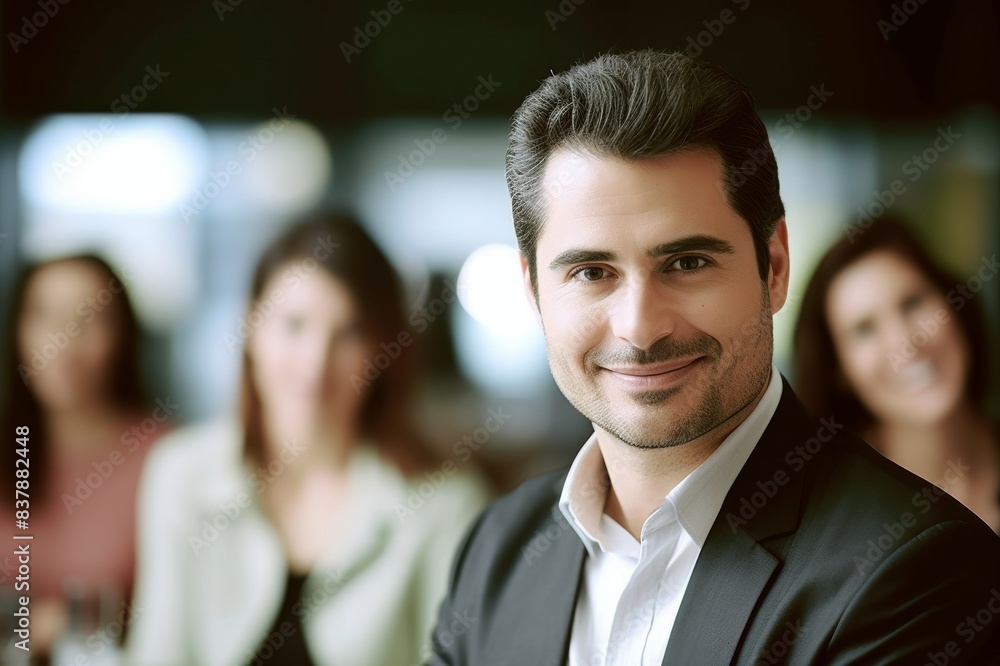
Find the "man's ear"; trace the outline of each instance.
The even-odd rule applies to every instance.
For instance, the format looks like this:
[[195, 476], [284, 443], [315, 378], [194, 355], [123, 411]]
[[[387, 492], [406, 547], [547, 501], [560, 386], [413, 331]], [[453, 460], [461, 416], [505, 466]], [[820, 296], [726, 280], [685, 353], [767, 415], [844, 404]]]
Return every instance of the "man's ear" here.
[[544, 330], [535, 292], [531, 281], [530, 270], [528, 262], [520, 250], [518, 254], [521, 268], [523, 285], [527, 299], [531, 306], [540, 327]]
[[786, 302], [788, 294], [790, 267], [790, 261], [786, 222], [783, 216], [778, 222], [768, 244], [769, 265], [768, 278], [768, 287], [771, 310], [771, 314], [778, 312]]

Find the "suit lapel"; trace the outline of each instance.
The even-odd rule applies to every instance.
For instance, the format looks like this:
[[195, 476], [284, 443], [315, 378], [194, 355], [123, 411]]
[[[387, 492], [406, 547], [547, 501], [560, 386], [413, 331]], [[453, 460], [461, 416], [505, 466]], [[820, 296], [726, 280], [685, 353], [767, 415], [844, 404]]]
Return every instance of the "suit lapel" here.
[[[581, 540], [553, 502], [546, 509], [548, 514], [527, 542], [529, 546], [515, 556], [523, 558], [524, 565], [517, 567], [517, 579], [505, 587], [503, 594], [508, 597], [511, 607], [522, 608], [521, 612], [497, 619], [498, 625], [489, 646], [484, 664], [530, 664], [534, 666], [560, 666], [566, 662], [570, 636], [586, 550]], [[557, 499], [565, 478], [562, 474], [554, 484]], [[526, 606], [524, 599], [532, 599]]]
[[[779, 406], [750, 457], [730, 489], [700, 554], [680, 607], [663, 660], [663, 665], [686, 663], [731, 664], [752, 613], [773, 575], [782, 561], [761, 543], [795, 530], [799, 521], [804, 471], [794, 471], [785, 460], [786, 454], [815, 434], [813, 422], [805, 413], [784, 377]], [[770, 481], [777, 490], [769, 498], [766, 493]], [[783, 483], [775, 483], [776, 479], [788, 479]]]
[[694, 570], [673, 628], [663, 661], [664, 666], [685, 663], [729, 664], [751, 612], [778, 564], [778, 560], [760, 546], [745, 532], [741, 531], [731, 537], [707, 541]]

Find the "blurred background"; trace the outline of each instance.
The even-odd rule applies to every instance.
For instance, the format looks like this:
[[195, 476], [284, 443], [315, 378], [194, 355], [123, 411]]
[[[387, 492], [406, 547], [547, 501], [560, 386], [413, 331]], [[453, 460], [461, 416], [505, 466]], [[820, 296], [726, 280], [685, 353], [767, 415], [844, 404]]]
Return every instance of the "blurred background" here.
[[[346, 206], [356, 210], [405, 278], [413, 316], [425, 320], [431, 367], [421, 400], [427, 429], [446, 442], [478, 426], [487, 407], [501, 405], [514, 416], [480, 454], [511, 467], [500, 485], [569, 461], [590, 427], [561, 397], [547, 369], [543, 340], [521, 294], [503, 165], [507, 118], [544, 76], [609, 49], [682, 49], [720, 64], [751, 87], [772, 135], [790, 231], [793, 261], [792, 300], [776, 318], [776, 362], [787, 374], [796, 301], [820, 252], [886, 204], [910, 220], [941, 262], [958, 275], [969, 276], [998, 249], [998, 162], [1000, 158], [997, 5], [989, 1], [817, 3], [738, 1], [688, 3], [514, 2], [479, 6], [442, 0], [402, 0], [395, 4], [306, 2], [54, 3], [46, 15], [38, 2], [14, 0], [3, 3], [2, 95], [0, 102], [0, 302], [5, 312], [11, 279], [21, 263], [86, 251], [99, 253], [124, 275], [148, 341], [144, 353], [154, 396], [173, 396], [181, 423], [212, 417], [235, 401], [240, 353], [232, 341], [244, 312], [251, 267], [260, 250], [294, 218], [317, 208]], [[976, 293], [994, 326], [998, 318], [997, 280]]]
[[718, 0], [690, 4], [553, 0], [477, 4], [450, 0], [375, 0], [369, 3], [203, 1], [118, 3], [101, 0], [5, 0], [0, 13], [4, 37], [0, 65], [0, 312], [10, 311], [15, 277], [27, 264], [70, 255], [99, 254], [124, 282], [142, 332], [142, 372], [151, 397], [168, 404], [173, 427], [213, 419], [237, 405], [251, 271], [262, 250], [299, 217], [321, 209], [354, 210], [404, 279], [409, 318], [428, 354], [416, 412], [429, 442], [442, 453], [482, 426], [490, 408], [511, 415], [475, 454], [499, 492], [531, 475], [568, 464], [593, 428], [565, 401], [549, 374], [543, 337], [523, 296], [503, 166], [508, 118], [544, 77], [609, 50], [644, 48], [679, 50], [718, 63], [749, 86], [756, 98], [777, 158], [792, 250], [791, 298], [775, 319], [775, 362], [790, 377], [792, 330], [809, 276], [827, 247], [860, 231], [889, 210], [908, 222], [939, 263], [968, 284], [980, 275], [973, 296], [985, 313], [993, 352], [1000, 313], [1000, 281], [978, 271], [1000, 251], [1000, 8], [988, 0], [803, 3], [786, 0]]

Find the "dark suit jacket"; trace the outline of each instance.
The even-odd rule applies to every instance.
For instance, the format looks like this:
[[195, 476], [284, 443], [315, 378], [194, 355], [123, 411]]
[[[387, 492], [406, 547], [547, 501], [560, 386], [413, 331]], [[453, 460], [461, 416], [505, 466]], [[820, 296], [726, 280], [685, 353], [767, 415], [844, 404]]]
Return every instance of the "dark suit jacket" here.
[[[1000, 540], [981, 519], [931, 484], [895, 465], [836, 422], [836, 414], [818, 421], [808, 415], [784, 378], [783, 394], [773, 418], [731, 488], [702, 549], [680, 607], [662, 664], [693, 664], [989, 664], [1000, 651]], [[566, 662], [572, 621], [586, 550], [557, 507], [568, 469], [535, 477], [488, 507], [472, 527], [454, 562], [450, 586], [433, 638], [432, 664], [556, 666]]]

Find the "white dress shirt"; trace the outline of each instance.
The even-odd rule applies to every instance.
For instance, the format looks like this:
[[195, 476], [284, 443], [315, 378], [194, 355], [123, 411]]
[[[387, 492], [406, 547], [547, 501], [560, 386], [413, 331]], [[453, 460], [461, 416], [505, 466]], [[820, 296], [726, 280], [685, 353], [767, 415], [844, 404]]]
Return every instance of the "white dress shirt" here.
[[709, 457], [667, 494], [664, 501], [644, 522], [639, 541], [603, 511], [607, 495], [606, 467], [595, 434], [589, 438], [571, 465], [558, 506], [584, 543], [588, 554], [577, 600], [569, 650], [569, 666], [660, 666], [680, 604], [703, 545], [728, 492], [776, 410], [782, 391], [782, 379], [772, 362], [770, 382], [758, 404]]

